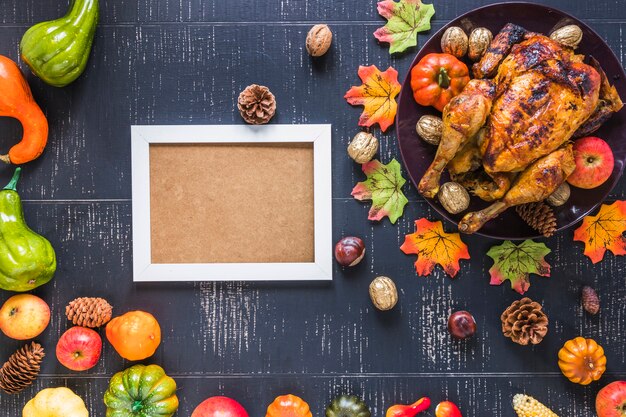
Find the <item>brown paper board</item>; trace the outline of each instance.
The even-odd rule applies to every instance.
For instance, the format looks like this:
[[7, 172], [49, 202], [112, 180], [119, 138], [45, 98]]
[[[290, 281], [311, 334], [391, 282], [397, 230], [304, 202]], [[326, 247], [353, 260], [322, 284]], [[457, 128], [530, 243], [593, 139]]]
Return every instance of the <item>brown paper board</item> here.
[[150, 144], [150, 189], [151, 253], [152, 263], [297, 263], [314, 262], [313, 143], [291, 143], [287, 144]]

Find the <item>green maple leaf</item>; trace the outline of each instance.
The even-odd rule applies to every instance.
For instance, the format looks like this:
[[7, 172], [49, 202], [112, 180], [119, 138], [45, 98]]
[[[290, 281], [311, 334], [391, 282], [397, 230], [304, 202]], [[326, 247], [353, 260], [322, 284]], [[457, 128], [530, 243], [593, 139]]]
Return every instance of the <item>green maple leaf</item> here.
[[550, 265], [545, 261], [544, 257], [552, 251], [545, 244], [535, 242], [531, 240], [527, 240], [516, 246], [512, 241], [506, 241], [501, 245], [492, 247], [486, 254], [494, 260], [494, 264], [490, 270], [491, 280], [491, 285], [500, 285], [507, 279], [511, 281], [511, 285], [514, 290], [523, 295], [530, 286], [529, 275], [532, 274], [548, 277], [550, 276]]
[[421, 0], [401, 0], [397, 2], [393, 0], [385, 0], [378, 3], [378, 13], [389, 21], [385, 25], [375, 31], [374, 36], [381, 42], [386, 42], [390, 44], [390, 48], [389, 53], [402, 52], [408, 48], [417, 45], [417, 33], [429, 30], [431, 28], [430, 21], [435, 12], [433, 4], [422, 4]]
[[368, 219], [373, 220], [380, 220], [387, 215], [393, 225], [403, 213], [404, 206], [409, 202], [401, 190], [406, 181], [402, 176], [399, 162], [394, 159], [386, 165], [377, 160], [373, 160], [367, 163], [362, 165], [362, 170], [367, 176], [367, 180], [359, 183], [352, 189], [352, 196], [358, 200], [372, 200], [372, 206], [369, 212]]

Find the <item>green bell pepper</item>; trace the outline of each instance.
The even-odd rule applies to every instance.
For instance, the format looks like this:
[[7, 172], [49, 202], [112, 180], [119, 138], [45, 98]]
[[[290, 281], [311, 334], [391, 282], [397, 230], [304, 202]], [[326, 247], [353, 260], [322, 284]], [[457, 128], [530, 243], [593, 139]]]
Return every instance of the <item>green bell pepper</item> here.
[[63, 17], [55, 20], [38, 23], [26, 31], [20, 43], [21, 56], [35, 74], [45, 82], [55, 87], [63, 87], [71, 83], [81, 75], [85, 68], [88, 60], [98, 21], [98, 0], [73, 0], [72, 6], [67, 14]]
[[170, 377], [166, 375], [164, 370], [159, 365], [135, 365], [123, 371], [117, 373], [111, 378], [109, 387], [104, 396], [104, 402], [107, 408], [105, 417], [170, 417], [177, 411], [179, 403], [176, 393], [176, 382]]
[[24, 218], [21, 200], [16, 190], [16, 186], [19, 179], [21, 168], [17, 167], [12, 179], [6, 187], [0, 191], [0, 288], [6, 290], [20, 292], [31, 290], [50, 281], [56, 270], [56, 258], [54, 250], [49, 241], [31, 230], [26, 223]]

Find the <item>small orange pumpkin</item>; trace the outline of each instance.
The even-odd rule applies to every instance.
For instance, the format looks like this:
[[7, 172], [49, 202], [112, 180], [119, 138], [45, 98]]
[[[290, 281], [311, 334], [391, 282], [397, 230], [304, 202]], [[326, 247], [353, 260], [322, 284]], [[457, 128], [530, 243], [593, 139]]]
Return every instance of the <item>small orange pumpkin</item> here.
[[273, 403], [268, 406], [266, 417], [312, 417], [309, 405], [299, 397], [294, 395], [288, 394], [276, 398]]
[[603, 349], [594, 339], [586, 339], [582, 337], [577, 337], [566, 342], [558, 354], [559, 359], [558, 364], [564, 376], [572, 382], [583, 385], [587, 385], [594, 381], [599, 380], [605, 371], [607, 360]]
[[152, 314], [141, 311], [132, 311], [120, 316], [116, 317], [109, 322], [106, 327], [106, 337], [121, 357], [133, 361], [145, 359], [153, 355], [160, 343], [161, 339], [161, 330], [159, 324], [156, 319]]

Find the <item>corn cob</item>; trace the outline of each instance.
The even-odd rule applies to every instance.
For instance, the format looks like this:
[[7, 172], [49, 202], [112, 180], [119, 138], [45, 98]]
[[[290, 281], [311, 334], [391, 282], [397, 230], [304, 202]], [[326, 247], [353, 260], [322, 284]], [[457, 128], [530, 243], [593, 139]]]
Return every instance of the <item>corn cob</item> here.
[[524, 394], [516, 394], [513, 399], [513, 407], [518, 416], [519, 417], [558, 417], [558, 415], [552, 411], [547, 407], [532, 397]]

